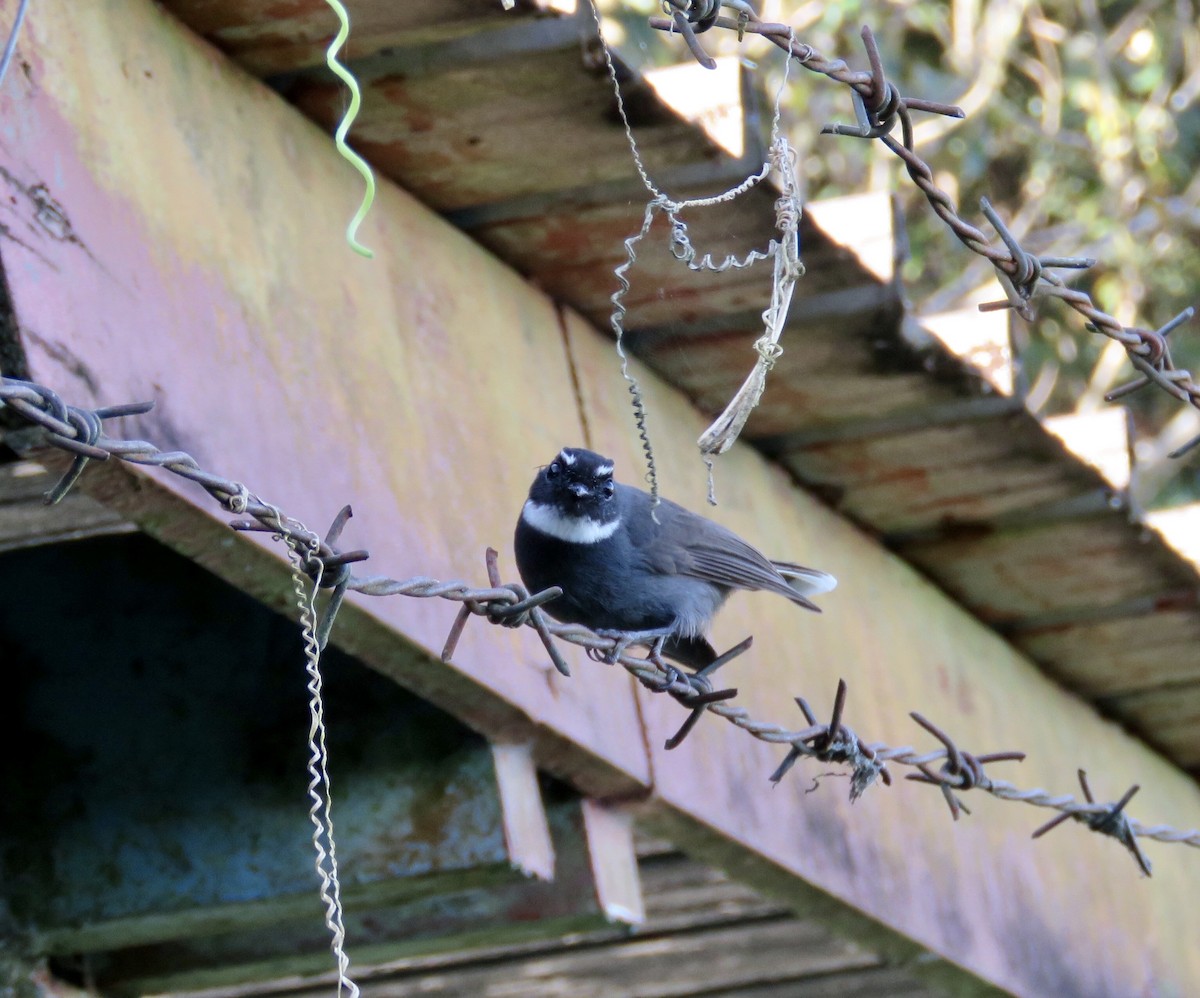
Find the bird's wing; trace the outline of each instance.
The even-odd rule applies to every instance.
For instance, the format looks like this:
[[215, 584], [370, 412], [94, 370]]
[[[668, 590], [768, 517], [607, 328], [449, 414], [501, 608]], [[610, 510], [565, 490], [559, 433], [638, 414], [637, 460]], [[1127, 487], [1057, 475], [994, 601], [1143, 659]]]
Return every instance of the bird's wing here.
[[723, 527], [714, 532], [711, 525], [698, 542], [693, 542], [688, 549], [690, 567], [682, 574], [689, 574], [722, 585], [745, 589], [770, 591], [786, 597], [799, 605], [815, 610], [820, 609], [788, 581], [759, 551]]
[[[774, 592], [810, 609], [819, 609], [803, 595], [808, 590], [791, 584], [762, 553], [726, 528], [667, 500], [663, 500], [657, 510], [658, 525], [651, 526], [649, 497], [640, 490], [632, 490], [627, 499], [627, 511], [631, 516], [630, 527], [634, 544], [646, 560], [647, 567], [662, 574], [688, 576], [726, 587]], [[786, 565], [798, 576], [802, 566]], [[814, 575], [825, 576], [812, 570], [803, 569]]]

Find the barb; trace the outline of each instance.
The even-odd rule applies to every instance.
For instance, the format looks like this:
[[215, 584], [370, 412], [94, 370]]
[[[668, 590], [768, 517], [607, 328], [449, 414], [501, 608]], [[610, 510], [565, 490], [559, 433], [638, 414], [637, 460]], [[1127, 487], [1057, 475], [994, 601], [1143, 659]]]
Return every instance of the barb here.
[[[1095, 831], [1114, 837], [1128, 848], [1146, 877], [1151, 875], [1151, 865], [1138, 844], [1133, 822], [1123, 814], [1125, 807], [1141, 788], [1135, 784], [1115, 803], [1096, 813], [1063, 813], [1052, 819], [1033, 833], [1032, 838], [1039, 838], [1070, 818], [1083, 822]], [[1089, 804], [1093, 804], [1094, 800], [1085, 770], [1079, 769], [1077, 775], [1084, 794]]]
[[[204, 470], [185, 452], [162, 452], [146, 441], [109, 438], [102, 428], [104, 418], [149, 411], [149, 402], [87, 410], [65, 404], [57, 394], [43, 386], [0, 376], [0, 403], [46, 431], [46, 442], [76, 456], [63, 481], [75, 481], [87, 460], [115, 457], [132, 463], [160, 467], [200, 485], [227, 510], [252, 517], [233, 521], [234, 529], [268, 532], [287, 544], [295, 566], [313, 578], [314, 588], [333, 588], [334, 594], [326, 609], [324, 633], [327, 638], [331, 614], [347, 589], [373, 596], [401, 595], [461, 602], [441, 656], [449, 661], [470, 615], [484, 616], [493, 624], [534, 627], [558, 670], [565, 676], [570, 672], [555, 643], [555, 638], [583, 647], [591, 658], [621, 666], [652, 692], [668, 694], [690, 712], [679, 730], [665, 744], [670, 750], [680, 745], [706, 711], [721, 717], [764, 742], [789, 746], [787, 756], [770, 778], [777, 783], [802, 757], [851, 767], [850, 798], [855, 799], [878, 780], [891, 785], [890, 765], [916, 768], [910, 779], [939, 787], [955, 819], [967, 811], [957, 794], [978, 789], [998, 798], [1059, 811], [1059, 818], [1034, 833], [1037, 838], [1069, 817], [1126, 845], [1147, 875], [1151, 869], [1137, 842], [1142, 838], [1200, 848], [1200, 830], [1182, 831], [1166, 825], [1148, 826], [1123, 814], [1137, 787], [1113, 804], [1095, 803], [1084, 777], [1080, 777], [1086, 801], [1037, 789], [1023, 790], [1009, 782], [992, 778], [983, 767], [994, 762], [1023, 760], [1025, 753], [1010, 751], [976, 754], [961, 749], [945, 731], [915, 712], [911, 717], [942, 744], [928, 753], [864, 740], [843, 722], [847, 697], [846, 683], [840, 680], [829, 724], [820, 724], [806, 699], [795, 699], [809, 726], [797, 731], [754, 719], [745, 708], [728, 702], [738, 691], [713, 689], [711, 675], [750, 648], [750, 638], [726, 652], [701, 672], [689, 673], [663, 661], [661, 642], [642, 657], [628, 653], [629, 641], [601, 636], [579, 625], [548, 623], [540, 607], [562, 594], [557, 588], [530, 595], [520, 584], [502, 585], [495, 550], [487, 550], [488, 589], [423, 577], [398, 580], [384, 576], [352, 577], [348, 565], [366, 559], [366, 551], [339, 553], [334, 546], [351, 514], [348, 506], [341, 509], [323, 540], [239, 483]], [[311, 622], [316, 606], [300, 588], [304, 616]], [[306, 631], [306, 654], [321, 647]], [[61, 498], [65, 491], [61, 482], [47, 496]], [[346, 972], [339, 956], [339, 974]], [[320, 625], [310, 632], [319, 637]]]
[[[650, 27], [669, 32], [679, 31], [679, 18], [689, 25], [693, 53], [700, 44], [694, 33], [716, 27], [737, 32], [740, 41], [746, 33], [762, 35], [805, 68], [850, 88], [857, 125], [828, 124], [823, 133], [879, 140], [903, 163], [908, 174], [935, 212], [966, 248], [990, 261], [1006, 294], [1006, 300], [979, 304], [980, 310], [1012, 309], [1028, 322], [1035, 317], [1034, 301], [1039, 298], [1058, 298], [1087, 320], [1087, 330], [1120, 342], [1141, 377], [1107, 395], [1110, 401], [1153, 383], [1183, 403], [1200, 409], [1200, 387], [1188, 371], [1175, 368], [1165, 337], [1171, 330], [1193, 317], [1195, 309], [1189, 307], [1157, 330], [1129, 327], [1097, 307], [1087, 293], [1067, 287], [1063, 279], [1048, 268], [1087, 269], [1096, 263], [1088, 258], [1036, 256], [1025, 251], [985, 198], [980, 209], [999, 235], [1000, 245], [994, 245], [985, 233], [962, 218], [950, 196], [935, 184], [931, 167], [915, 152], [911, 112], [919, 111], [961, 118], [964, 112], [954, 105], [903, 96], [886, 78], [877, 44], [868, 26], [860, 32], [871, 70], [853, 71], [844, 60], [830, 60], [811, 46], [797, 41], [789, 25], [760, 21], [742, 0], [667, 0], [674, 9], [670, 18], [650, 17]], [[1200, 445], [1200, 435], [1170, 454], [1175, 459]], [[713, 16], [714, 4], [736, 10], [737, 17]], [[899, 123], [900, 139], [893, 133]]]

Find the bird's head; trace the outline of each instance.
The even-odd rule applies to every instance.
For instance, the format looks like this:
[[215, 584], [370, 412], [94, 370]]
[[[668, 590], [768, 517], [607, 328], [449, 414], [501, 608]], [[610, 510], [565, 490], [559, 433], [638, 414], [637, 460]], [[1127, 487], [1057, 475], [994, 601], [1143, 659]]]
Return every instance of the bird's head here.
[[540, 469], [531, 487], [524, 514], [526, 519], [545, 532], [564, 539], [588, 542], [609, 537], [621, 517], [615, 503], [616, 487], [613, 477], [614, 466], [611, 460], [587, 449], [567, 447], [561, 450], [550, 463]]

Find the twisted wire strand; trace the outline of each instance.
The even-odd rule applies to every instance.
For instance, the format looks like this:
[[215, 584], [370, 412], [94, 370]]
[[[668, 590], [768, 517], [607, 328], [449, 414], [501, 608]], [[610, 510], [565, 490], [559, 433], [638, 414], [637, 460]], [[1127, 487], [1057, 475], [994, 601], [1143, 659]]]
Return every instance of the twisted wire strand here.
[[[782, 101], [790, 71], [790, 60], [784, 61], [784, 72], [775, 96], [770, 133], [771, 152], [759, 171], [750, 174], [734, 186], [713, 196], [680, 200], [671, 199], [655, 185], [645, 165], [626, 111], [615, 64], [603, 33], [601, 17], [594, 0], [588, 2], [634, 167], [650, 195], [639, 232], [625, 240], [626, 259], [613, 270], [619, 287], [611, 296], [610, 325], [614, 332], [621, 371], [631, 395], [637, 433], [646, 459], [646, 478], [651, 496], [651, 514], [657, 522], [656, 508], [661, 501], [656, 463], [648, 429], [646, 409], [640, 384], [629, 370], [629, 362], [624, 346], [624, 324], [628, 309], [623, 301], [631, 288], [627, 274], [637, 261], [635, 246], [649, 233], [656, 211], [665, 212], [671, 225], [670, 247], [672, 254], [692, 271], [717, 273], [745, 269], [761, 261], [778, 258], [782, 241], [771, 238], [765, 250], [750, 249], [743, 258], [731, 253], [717, 263], [710, 252], [699, 255], [689, 237], [686, 223], [678, 215], [687, 208], [704, 208], [733, 201], [768, 178], [773, 168], [781, 168], [774, 153], [781, 144], [788, 150], [787, 161], [792, 153], [781, 133]], [[759, 363], [747, 380], [757, 378], [760, 383], [757, 393], [744, 388], [717, 421], [723, 426], [720, 450], [700, 448], [708, 472], [708, 501], [716, 505], [712, 453], [720, 453], [730, 447], [761, 396], [765, 372]], [[775, 314], [782, 307], [781, 326], [791, 299], [790, 288], [785, 295], [780, 295], [780, 267], [776, 267], [772, 301]], [[702, 0], [704, 17], [715, 16], [720, 8], [720, 0]], [[768, 359], [761, 340], [754, 346], [764, 360]], [[773, 364], [779, 353], [776, 345], [768, 362]], [[728, 415], [734, 407], [741, 412], [735, 419]], [[715, 424], [700, 440], [717, 432]], [[748, 5], [733, 0], [737, 7], [748, 9]]]
[[655, 213], [662, 207], [661, 199], [657, 197], [647, 203], [641, 227], [639, 231], [625, 240], [626, 260], [613, 270], [619, 286], [610, 297], [612, 308], [610, 315], [610, 325], [615, 335], [615, 348], [620, 360], [620, 369], [631, 396], [636, 428], [646, 460], [647, 468], [645, 478], [650, 488], [651, 500], [651, 514], [657, 523], [656, 508], [660, 502], [658, 478], [653, 446], [649, 435], [647, 415], [644, 398], [639, 381], [629, 368], [629, 359], [624, 346], [624, 322], [627, 310], [623, 300], [632, 287], [627, 275], [637, 259], [635, 247], [648, 233], [653, 223]]
[[357, 231], [371, 209], [376, 193], [376, 183], [372, 168], [363, 157], [348, 145], [346, 137], [360, 110], [362, 101], [360, 88], [356, 78], [340, 61], [339, 54], [348, 39], [350, 31], [349, 15], [341, 0], [326, 0], [327, 5], [333, 10], [339, 20], [339, 29], [326, 50], [326, 65], [348, 88], [350, 99], [348, 106], [335, 131], [335, 146], [340, 155], [355, 168], [364, 180], [364, 193], [358, 209], [347, 226], [345, 238], [353, 250], [360, 255], [369, 259], [374, 257], [374, 252], [358, 241]]
[[311, 585], [306, 587], [305, 565], [320, 550], [320, 539], [301, 525], [297, 528], [285, 529], [284, 516], [277, 508], [263, 503], [271, 509], [278, 531], [274, 536], [284, 543], [291, 569], [292, 584], [302, 635], [308, 680], [310, 723], [308, 738], [309, 757], [307, 763], [309, 778], [307, 793], [310, 799], [309, 817], [313, 825], [312, 841], [315, 854], [315, 868], [320, 881], [319, 890], [337, 970], [337, 995], [359, 998], [359, 988], [349, 976], [349, 959], [345, 949], [346, 935], [332, 813], [332, 791], [328, 768], [328, 754], [324, 714], [323, 679], [320, 667], [321, 645], [317, 637], [316, 595], [324, 574], [324, 563], [317, 557]]

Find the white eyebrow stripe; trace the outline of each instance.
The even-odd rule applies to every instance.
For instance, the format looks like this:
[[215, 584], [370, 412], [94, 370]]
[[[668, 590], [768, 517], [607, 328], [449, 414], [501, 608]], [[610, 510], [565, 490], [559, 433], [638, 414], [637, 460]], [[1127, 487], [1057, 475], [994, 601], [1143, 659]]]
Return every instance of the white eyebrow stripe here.
[[595, 470], [595, 475], [598, 477], [606, 477], [612, 475], [614, 469], [614, 465], [610, 463], [606, 463], [598, 466]]
[[565, 449], [559, 453], [559, 459], [568, 466], [573, 466], [576, 460], [575, 456], [569, 453]]
[[600, 522], [587, 517], [574, 517], [565, 515], [553, 506], [528, 500], [524, 505], [522, 517], [529, 526], [542, 533], [563, 541], [580, 544], [593, 544], [612, 537], [622, 523], [620, 517], [608, 522]]

